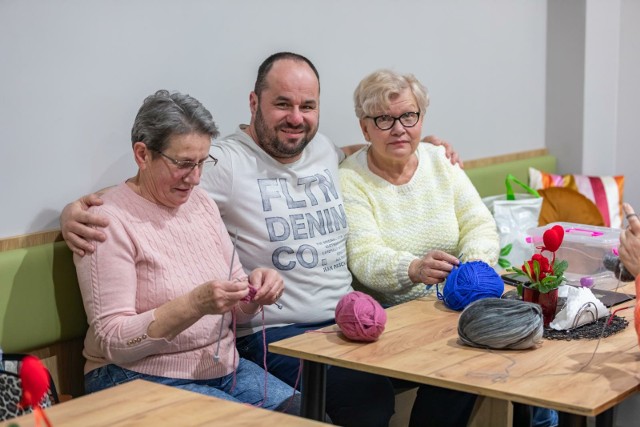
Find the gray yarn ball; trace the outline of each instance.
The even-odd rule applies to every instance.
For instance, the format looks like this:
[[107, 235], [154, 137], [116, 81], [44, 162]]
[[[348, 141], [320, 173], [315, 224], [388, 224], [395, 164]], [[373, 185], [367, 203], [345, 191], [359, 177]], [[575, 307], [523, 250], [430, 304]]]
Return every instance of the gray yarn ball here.
[[458, 335], [463, 344], [474, 347], [497, 349], [524, 349], [532, 347], [541, 342], [543, 334], [543, 319], [541, 307], [537, 304], [520, 301], [495, 298], [486, 298], [474, 302], [467, 306], [461, 314], [458, 323]]

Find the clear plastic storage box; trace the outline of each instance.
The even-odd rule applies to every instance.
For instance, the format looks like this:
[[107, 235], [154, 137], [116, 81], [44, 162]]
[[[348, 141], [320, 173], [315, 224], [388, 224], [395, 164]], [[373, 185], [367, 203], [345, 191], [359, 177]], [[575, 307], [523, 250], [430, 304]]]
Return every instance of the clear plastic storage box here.
[[[568, 284], [575, 286], [581, 286], [580, 280], [584, 278], [588, 284], [591, 280], [595, 289], [613, 289], [617, 286], [618, 282], [613, 273], [604, 267], [604, 256], [611, 253], [617, 254], [619, 243], [620, 229], [564, 222], [556, 222], [543, 226], [529, 229], [527, 241], [534, 246], [538, 247], [543, 245], [542, 238], [544, 232], [555, 225], [561, 225], [565, 231], [563, 243], [556, 253], [556, 259], [564, 259], [569, 263], [564, 275]], [[546, 251], [544, 255], [551, 255]]]

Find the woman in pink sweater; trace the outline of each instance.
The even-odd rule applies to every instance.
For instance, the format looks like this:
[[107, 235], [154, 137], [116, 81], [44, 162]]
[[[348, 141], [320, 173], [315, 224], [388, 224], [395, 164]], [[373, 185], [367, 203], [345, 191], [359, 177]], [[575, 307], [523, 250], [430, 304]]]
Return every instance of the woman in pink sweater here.
[[187, 95], [159, 91], [145, 100], [136, 117], [132, 131], [133, 155], [139, 168], [137, 175], [105, 193], [101, 206], [90, 207], [89, 212], [108, 218], [110, 226], [105, 229], [107, 240], [97, 243], [94, 254], [74, 258], [89, 325], [84, 347], [86, 392], [92, 392], [138, 378], [158, 382], [225, 399], [255, 404], [271, 409], [287, 405], [293, 413], [298, 411], [297, 400], [291, 404], [287, 401], [294, 393], [293, 389], [251, 362], [238, 358], [232, 322], [243, 322], [259, 313], [262, 305], [275, 303], [284, 291], [283, 280], [274, 269], [258, 268], [246, 275], [238, 260], [215, 203], [198, 186], [203, 167], [214, 167], [218, 160], [209, 155], [211, 140], [219, 134], [209, 111], [197, 100]]

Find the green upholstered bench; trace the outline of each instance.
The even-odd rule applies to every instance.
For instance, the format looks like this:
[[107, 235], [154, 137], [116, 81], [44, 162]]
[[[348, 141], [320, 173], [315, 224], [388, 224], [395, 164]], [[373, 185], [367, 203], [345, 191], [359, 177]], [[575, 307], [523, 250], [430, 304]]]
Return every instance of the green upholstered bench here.
[[71, 252], [64, 242], [54, 242], [31, 247], [0, 252], [0, 314], [0, 344], [5, 352], [20, 352], [43, 347], [59, 341], [63, 341], [84, 336], [87, 329], [87, 324]]
[[74, 396], [82, 394], [83, 359], [81, 353], [84, 336], [88, 327], [79, 289], [71, 252], [63, 241], [58, 241], [25, 247], [0, 251], [0, 346], [4, 352], [32, 353], [41, 358], [50, 369], [60, 393]]
[[[528, 184], [528, 168], [533, 167], [537, 169], [552, 173], [556, 173], [556, 158], [546, 153], [546, 150], [536, 150], [531, 152], [521, 153], [521, 156], [517, 155], [510, 155], [500, 156], [489, 159], [484, 159], [468, 162], [465, 166], [465, 171], [481, 196], [483, 197], [505, 193], [505, 177], [510, 173], [523, 182]], [[523, 190], [517, 187], [513, 189], [517, 192], [522, 192]]]

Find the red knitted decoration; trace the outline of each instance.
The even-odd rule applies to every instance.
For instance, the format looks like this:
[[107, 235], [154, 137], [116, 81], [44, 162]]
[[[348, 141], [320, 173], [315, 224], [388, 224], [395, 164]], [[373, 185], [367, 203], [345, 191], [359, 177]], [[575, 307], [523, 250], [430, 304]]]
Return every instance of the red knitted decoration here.
[[28, 355], [23, 358], [19, 372], [19, 376], [22, 384], [22, 398], [20, 402], [20, 406], [25, 407], [32, 407], [34, 412], [34, 421], [36, 426], [40, 426], [40, 420], [43, 420], [47, 426], [51, 427], [51, 424], [46, 415], [40, 406], [40, 403], [50, 387], [50, 380], [47, 370], [38, 358]]

